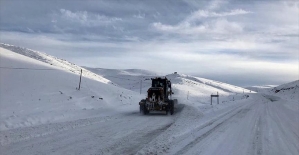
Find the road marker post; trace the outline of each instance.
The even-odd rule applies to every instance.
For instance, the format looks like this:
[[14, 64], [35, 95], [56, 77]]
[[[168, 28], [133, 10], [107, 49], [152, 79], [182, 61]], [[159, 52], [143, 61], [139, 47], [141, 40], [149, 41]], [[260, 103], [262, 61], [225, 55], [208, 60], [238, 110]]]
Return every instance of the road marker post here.
[[211, 94], [211, 106], [212, 104], [212, 99], [213, 97], [217, 97], [217, 104], [219, 104], [219, 95], [217, 91], [217, 95], [215, 95]]

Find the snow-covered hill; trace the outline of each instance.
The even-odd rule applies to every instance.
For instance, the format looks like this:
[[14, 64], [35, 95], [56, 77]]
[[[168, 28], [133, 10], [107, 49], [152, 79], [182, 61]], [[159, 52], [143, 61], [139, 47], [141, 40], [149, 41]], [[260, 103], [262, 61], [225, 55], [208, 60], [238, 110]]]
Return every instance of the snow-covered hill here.
[[95, 72], [100, 75], [105, 76], [122, 76], [126, 75], [133, 76], [153, 76], [158, 75], [160, 74], [151, 71], [139, 69], [122, 69], [124, 70], [118, 69], [109, 69], [99, 68], [83, 67], [89, 70], [91, 70]]
[[[161, 74], [150, 71], [135, 69], [122, 70], [81, 67], [67, 61], [49, 55], [44, 53], [16, 46], [1, 43], [1, 68], [1, 86], [1, 108], [6, 111], [1, 113], [1, 120], [0, 124], [1, 130], [60, 121], [73, 120], [81, 118], [94, 116], [95, 112], [90, 116], [90, 111], [84, 112], [89, 109], [95, 110], [101, 108], [106, 108], [110, 106], [131, 105], [130, 109], [138, 109], [138, 103], [141, 98], [145, 98], [147, 89], [150, 87], [151, 81], [150, 79], [157, 76], [161, 76]], [[178, 74], [170, 74], [165, 76], [173, 82], [174, 93], [173, 98], [177, 98], [181, 104], [189, 104], [200, 109], [211, 109], [209, 95], [219, 93], [221, 103], [245, 98], [243, 94], [249, 92], [248, 90], [238, 87], [216, 81], [201, 78]], [[77, 90], [79, 81], [79, 70], [83, 69], [83, 78], [80, 92]], [[142, 86], [142, 93], [140, 96], [140, 83]], [[241, 95], [234, 95], [237, 93]]]
[[86, 69], [105, 78], [122, 87], [133, 91], [140, 92], [140, 84], [142, 81], [142, 92], [144, 93], [146, 92], [146, 88], [149, 88], [150, 84], [150, 79], [157, 76], [161, 76], [161, 73], [160, 75], [157, 73], [151, 71], [136, 69], [127, 69], [123, 70], [119, 69], [107, 69], [99, 68], [83, 67]]
[[274, 95], [281, 98], [288, 100], [299, 100], [299, 80], [297, 80], [292, 82], [280, 85], [273, 85], [261, 86], [257, 86], [247, 87], [247, 89], [264, 94], [269, 95]]
[[246, 87], [246, 89], [253, 91], [262, 93], [263, 92], [267, 89], [272, 88], [278, 86], [276, 85], [264, 85], [262, 86], [254, 86]]
[[270, 94], [280, 97], [287, 100], [292, 100], [299, 101], [299, 80], [298, 80], [285, 84], [283, 84], [273, 88], [269, 89], [267, 89]]
[[[62, 62], [58, 59], [50, 59], [53, 57], [42, 55], [45, 59], [56, 65], [52, 65], [39, 61], [28, 57], [5, 49], [0, 47], [0, 105], [1, 109], [0, 118], [0, 130], [37, 125], [46, 123], [66, 121], [80, 119], [88, 117], [93, 117], [104, 114], [103, 109], [107, 109], [117, 107], [117, 109], [125, 105], [128, 107], [136, 105], [131, 105], [141, 98], [139, 94], [120, 87], [109, 84], [109, 80], [97, 75], [91, 76], [94, 73], [84, 74], [90, 78], [82, 77], [81, 90], [77, 90], [79, 83], [79, 75], [68, 70], [80, 67], [75, 65], [67, 66], [65, 61]], [[19, 49], [19, 53], [25, 53]], [[30, 50], [29, 54], [32, 54]]]
[[69, 62], [66, 60], [62, 59], [37, 51], [26, 48], [16, 46], [2, 43], [0, 43], [0, 47], [31, 58], [57, 67], [62, 68], [66, 71], [74, 73], [78, 75], [80, 75], [81, 69], [83, 70], [82, 72], [82, 76], [95, 80], [106, 83], [113, 84], [108, 80], [83, 68], [73, 63]]

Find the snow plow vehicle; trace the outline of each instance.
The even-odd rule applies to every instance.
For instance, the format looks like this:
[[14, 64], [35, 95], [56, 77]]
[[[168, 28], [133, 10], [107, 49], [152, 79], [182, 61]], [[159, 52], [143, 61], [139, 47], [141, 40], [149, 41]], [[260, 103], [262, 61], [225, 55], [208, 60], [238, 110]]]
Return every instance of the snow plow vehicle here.
[[166, 78], [165, 76], [164, 78], [158, 77], [150, 79], [152, 80], [152, 84], [151, 86], [148, 90], [146, 99], [142, 99], [139, 103], [140, 108], [140, 112], [144, 114], [145, 115], [149, 113], [151, 111], [165, 111], [167, 115], [168, 113], [169, 111], [171, 115], [174, 113], [174, 106], [177, 102], [176, 98], [175, 100], [171, 99], [171, 95], [173, 94], [171, 87], [171, 81]]

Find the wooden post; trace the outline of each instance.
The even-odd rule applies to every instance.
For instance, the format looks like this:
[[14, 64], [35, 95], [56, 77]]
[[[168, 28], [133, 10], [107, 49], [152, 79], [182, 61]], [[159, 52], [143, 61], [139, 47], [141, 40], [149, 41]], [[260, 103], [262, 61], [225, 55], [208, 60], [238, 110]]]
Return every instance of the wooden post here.
[[142, 91], [142, 79], [140, 82], [140, 95]]
[[219, 96], [217, 91], [217, 102], [219, 105]]
[[82, 72], [82, 68], [81, 71], [79, 84], [79, 86], [78, 90], [80, 90], [81, 82]]

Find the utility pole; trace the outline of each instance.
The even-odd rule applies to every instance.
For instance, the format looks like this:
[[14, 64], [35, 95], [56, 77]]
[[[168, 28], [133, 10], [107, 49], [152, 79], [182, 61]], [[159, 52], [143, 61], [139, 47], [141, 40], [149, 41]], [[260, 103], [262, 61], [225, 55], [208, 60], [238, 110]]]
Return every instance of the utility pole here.
[[142, 80], [140, 80], [140, 95], [142, 91]]
[[217, 91], [217, 97], [218, 95], [217, 100], [218, 105], [219, 103], [219, 95]]
[[188, 90], [187, 99], [188, 101], [189, 99], [188, 100], [189, 97], [189, 92]]
[[82, 72], [82, 68], [81, 70], [80, 77], [79, 86], [78, 90], [80, 90], [81, 82]]

